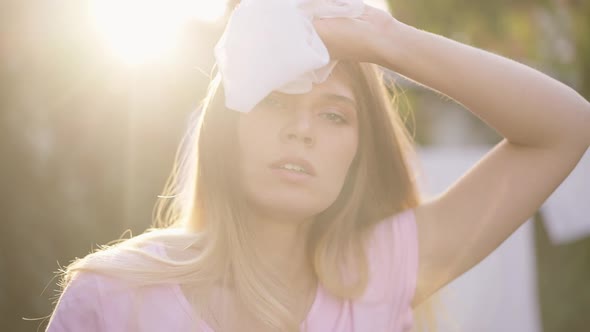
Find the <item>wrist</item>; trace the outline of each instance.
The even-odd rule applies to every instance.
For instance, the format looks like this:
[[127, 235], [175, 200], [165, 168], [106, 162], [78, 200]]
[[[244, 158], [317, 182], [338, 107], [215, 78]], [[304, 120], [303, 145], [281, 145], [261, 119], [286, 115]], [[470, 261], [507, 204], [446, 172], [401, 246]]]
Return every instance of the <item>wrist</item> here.
[[378, 46], [377, 57], [377, 64], [381, 66], [397, 72], [401, 71], [402, 65], [409, 51], [408, 46], [410, 45], [407, 41], [412, 32], [416, 30], [416, 28], [392, 18], [391, 22], [384, 30], [382, 37]]

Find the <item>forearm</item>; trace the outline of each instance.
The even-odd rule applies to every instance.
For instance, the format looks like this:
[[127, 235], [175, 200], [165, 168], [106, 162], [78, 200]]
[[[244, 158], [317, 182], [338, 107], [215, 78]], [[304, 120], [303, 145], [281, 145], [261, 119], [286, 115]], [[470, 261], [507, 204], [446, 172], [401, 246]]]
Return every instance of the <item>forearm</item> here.
[[383, 65], [417, 82], [427, 86], [448, 96], [460, 103], [496, 130], [510, 142], [521, 145], [540, 146], [551, 146], [565, 142], [569, 144], [575, 142], [587, 147], [590, 143], [590, 104], [574, 90], [562, 83], [534, 69], [514, 61], [474, 47], [400, 23], [388, 31], [387, 42], [383, 44]]

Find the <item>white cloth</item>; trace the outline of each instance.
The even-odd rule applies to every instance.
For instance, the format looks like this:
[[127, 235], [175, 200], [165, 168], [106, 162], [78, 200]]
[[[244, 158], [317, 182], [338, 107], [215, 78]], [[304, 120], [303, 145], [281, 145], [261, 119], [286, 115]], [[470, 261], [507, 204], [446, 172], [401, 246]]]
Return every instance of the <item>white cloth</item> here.
[[362, 0], [243, 0], [232, 14], [224, 32], [214, 49], [215, 57], [222, 79], [227, 107], [240, 112], [248, 112], [274, 89], [286, 93], [304, 93], [310, 91], [314, 83], [321, 83], [328, 77], [337, 62], [330, 59], [327, 49], [315, 30], [312, 23], [313, 18], [336, 17], [359, 17], [365, 8]]
[[590, 236], [590, 148], [574, 169], [543, 205], [541, 209], [543, 216], [544, 224], [547, 229], [549, 237], [552, 243], [556, 245], [570, 243]]

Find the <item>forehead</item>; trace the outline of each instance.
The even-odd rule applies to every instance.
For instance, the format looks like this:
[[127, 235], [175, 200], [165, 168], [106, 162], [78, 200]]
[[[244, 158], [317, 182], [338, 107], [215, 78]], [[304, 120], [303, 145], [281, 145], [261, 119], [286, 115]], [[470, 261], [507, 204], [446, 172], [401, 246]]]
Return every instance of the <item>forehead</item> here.
[[277, 95], [290, 100], [313, 100], [317, 98], [326, 98], [334, 100], [338, 99], [338, 100], [350, 102], [356, 106], [356, 99], [352, 88], [346, 78], [346, 75], [334, 70], [323, 83], [313, 84], [312, 89], [308, 92], [300, 94], [293, 94], [280, 92], [276, 90], [272, 92], [273, 95]]
[[341, 104], [350, 106], [354, 113], [358, 112], [357, 108], [358, 106], [354, 93], [347, 80], [343, 79], [341, 75], [335, 74], [337, 75], [331, 74], [323, 83], [314, 84], [311, 91], [299, 94], [291, 94], [275, 91], [274, 90], [271, 94], [281, 98], [284, 101], [299, 103], [313, 103], [322, 101]]
[[350, 85], [348, 80], [342, 72], [337, 70], [333, 70], [332, 72], [324, 82], [318, 84], [314, 84], [311, 93], [319, 92], [320, 93], [329, 93], [341, 95], [349, 98], [350, 99], [355, 100], [353, 91]]

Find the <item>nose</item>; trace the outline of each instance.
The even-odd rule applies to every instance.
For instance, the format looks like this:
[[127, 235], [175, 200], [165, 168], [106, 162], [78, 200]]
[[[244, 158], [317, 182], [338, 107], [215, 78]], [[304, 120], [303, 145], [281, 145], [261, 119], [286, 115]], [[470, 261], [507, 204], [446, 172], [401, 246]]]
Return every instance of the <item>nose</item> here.
[[280, 134], [282, 142], [286, 143], [293, 142], [300, 142], [309, 147], [313, 146], [316, 141], [314, 130], [312, 114], [304, 110], [296, 110], [291, 113], [291, 116], [285, 122]]

